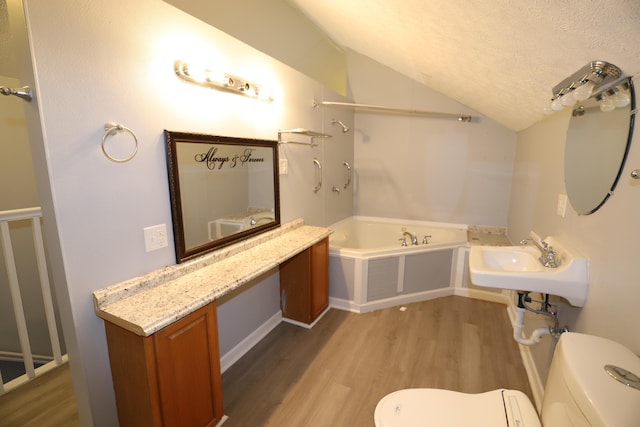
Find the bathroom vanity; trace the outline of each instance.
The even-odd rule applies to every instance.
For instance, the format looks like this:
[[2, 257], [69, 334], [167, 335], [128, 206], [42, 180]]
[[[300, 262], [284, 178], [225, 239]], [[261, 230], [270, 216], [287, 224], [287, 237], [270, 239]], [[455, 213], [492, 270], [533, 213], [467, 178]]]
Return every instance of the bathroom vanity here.
[[329, 229], [304, 225], [302, 220], [297, 220], [276, 229], [185, 263], [171, 266], [94, 292], [95, 313], [104, 320], [119, 418], [121, 426], [156, 425], [201, 425], [214, 426], [223, 418], [222, 389], [215, 300], [245, 285], [258, 276], [275, 268], [280, 268], [283, 317], [304, 324], [311, 324], [328, 306], [328, 243]]

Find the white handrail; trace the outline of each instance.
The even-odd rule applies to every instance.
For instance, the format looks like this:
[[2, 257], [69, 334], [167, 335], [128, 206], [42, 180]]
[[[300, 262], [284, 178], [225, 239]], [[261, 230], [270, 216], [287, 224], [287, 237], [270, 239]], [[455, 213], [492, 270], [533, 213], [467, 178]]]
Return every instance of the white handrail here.
[[[0, 238], [6, 267], [10, 290], [18, 332], [19, 341], [26, 374], [5, 384], [0, 373], [0, 395], [26, 381], [34, 378], [67, 361], [67, 356], [62, 354], [59, 336], [57, 329], [53, 302], [48, 274], [40, 221], [42, 215], [40, 207], [34, 207], [0, 212]], [[35, 250], [35, 256], [38, 268], [45, 313], [53, 356], [53, 361], [36, 369], [34, 363], [27, 327], [14, 254], [10, 233], [9, 222], [23, 220], [30, 219], [31, 223]]]
[[20, 220], [38, 217], [38, 218], [42, 216], [41, 209], [40, 207], [33, 207], [31, 208], [26, 208], [11, 210], [4, 211], [0, 211], [0, 221], [11, 221]]

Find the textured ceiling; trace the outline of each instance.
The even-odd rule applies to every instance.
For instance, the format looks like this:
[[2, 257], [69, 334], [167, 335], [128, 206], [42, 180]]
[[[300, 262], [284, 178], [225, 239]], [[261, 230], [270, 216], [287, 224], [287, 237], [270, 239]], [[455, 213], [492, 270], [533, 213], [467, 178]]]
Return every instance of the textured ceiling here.
[[616, 64], [628, 77], [640, 73], [640, 0], [565, 0], [558, 2], [541, 0], [289, 0], [329, 35], [337, 44], [365, 55], [448, 96], [515, 131], [523, 130], [543, 118], [543, 107], [548, 104], [554, 86], [592, 60], [603, 60]]

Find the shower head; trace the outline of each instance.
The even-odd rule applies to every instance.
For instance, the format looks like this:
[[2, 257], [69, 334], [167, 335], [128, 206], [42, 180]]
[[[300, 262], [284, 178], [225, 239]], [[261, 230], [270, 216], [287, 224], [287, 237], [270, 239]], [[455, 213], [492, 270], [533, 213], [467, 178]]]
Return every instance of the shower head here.
[[332, 125], [338, 124], [339, 125], [342, 127], [342, 132], [345, 133], [349, 131], [349, 129], [342, 121], [334, 119], [332, 119]]

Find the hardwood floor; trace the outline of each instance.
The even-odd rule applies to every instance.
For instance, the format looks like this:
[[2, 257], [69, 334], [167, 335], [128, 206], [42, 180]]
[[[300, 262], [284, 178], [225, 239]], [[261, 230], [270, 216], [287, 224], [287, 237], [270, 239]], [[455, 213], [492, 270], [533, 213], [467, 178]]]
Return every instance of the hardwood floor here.
[[[223, 427], [248, 426], [363, 427], [373, 425], [373, 412], [379, 399], [391, 391], [412, 387], [433, 387], [475, 393], [501, 388], [519, 389], [532, 398], [527, 378], [504, 306], [499, 304], [459, 297], [448, 297], [408, 305], [405, 312], [396, 307], [365, 314], [357, 314], [331, 309], [311, 331], [283, 322], [223, 375], [224, 411], [229, 417]], [[67, 364], [0, 398], [0, 426], [80, 426]]]
[[331, 309], [311, 331], [283, 322], [223, 375], [223, 389], [225, 413], [229, 418], [223, 427], [250, 426], [360, 427], [373, 425], [373, 413], [378, 400], [391, 391], [412, 387], [432, 387], [475, 393], [501, 388], [519, 389], [531, 397], [531, 392], [504, 305], [454, 296], [408, 305], [405, 312], [396, 307], [365, 314], [355, 314]]
[[0, 396], [0, 427], [31, 427], [62, 426], [69, 427], [80, 426], [79, 418], [68, 364], [64, 364], [18, 388]]

